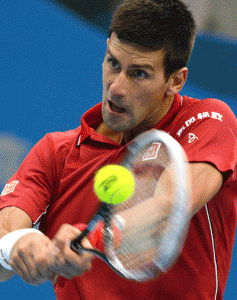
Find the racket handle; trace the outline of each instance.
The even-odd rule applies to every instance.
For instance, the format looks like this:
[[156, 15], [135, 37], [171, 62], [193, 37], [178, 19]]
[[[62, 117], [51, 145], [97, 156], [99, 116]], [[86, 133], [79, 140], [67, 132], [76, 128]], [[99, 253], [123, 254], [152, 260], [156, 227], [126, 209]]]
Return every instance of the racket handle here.
[[[103, 244], [104, 224], [102, 221], [98, 221], [97, 225], [94, 228], [91, 232], [88, 229], [87, 225], [85, 224], [79, 224], [73, 225], [80, 230], [84, 230], [79, 236], [79, 237], [72, 241], [70, 246], [72, 250], [79, 254], [84, 250], [88, 251], [92, 253], [98, 257], [110, 266], [119, 276], [124, 277], [124, 275], [117, 270], [110, 262], [106, 255], [103, 253], [104, 249]], [[80, 245], [81, 241], [88, 233], [88, 238], [91, 244], [94, 249], [90, 249], [84, 248]], [[117, 228], [113, 227], [117, 231], [119, 238], [119, 242], [121, 237], [120, 233]]]
[[77, 238], [72, 241], [71, 240], [70, 247], [71, 249], [76, 252], [76, 253], [81, 254], [83, 250], [83, 248], [81, 244], [82, 239], [89, 233], [87, 232], [89, 232], [87, 228], [77, 237]]
[[[76, 227], [80, 230], [84, 230], [79, 236], [79, 237], [72, 241], [70, 246], [72, 250], [79, 254], [86, 250], [92, 253], [109, 265], [114, 271], [114, 272], [118, 274], [119, 276], [124, 277], [124, 274], [123, 274], [112, 265], [104, 252], [103, 254], [104, 248], [103, 240], [104, 232], [104, 224], [102, 221], [98, 221], [97, 225], [94, 228], [90, 233], [89, 228], [86, 224], [79, 224], [73, 225]], [[83, 238], [88, 235], [89, 240], [91, 244], [94, 249], [89, 249], [85, 248], [80, 244]], [[114, 233], [116, 234], [117, 247], [119, 248], [120, 243], [121, 239], [121, 235], [120, 231], [117, 227], [113, 226]]]
[[79, 229], [79, 230], [83, 230], [83, 231], [76, 239], [72, 241], [70, 246], [72, 250], [76, 251], [79, 254], [84, 250], [82, 249], [86, 250], [81, 244], [82, 239], [87, 236], [88, 236], [89, 241], [93, 248], [102, 252], [103, 252], [103, 237], [104, 225], [102, 221], [98, 221], [98, 222], [93, 230], [90, 232], [86, 224], [77, 224], [73, 226]]
[[[78, 253], [79, 254], [82, 252], [83, 248], [81, 245], [81, 242], [83, 238], [89, 234], [89, 233], [94, 231], [97, 227], [99, 228], [96, 230], [101, 230], [102, 228], [97, 224], [101, 224], [102, 221], [107, 219], [108, 214], [109, 215], [112, 205], [103, 202], [98, 211], [91, 220], [89, 224], [88, 224], [86, 228], [76, 239], [71, 242], [71, 249]], [[102, 244], [103, 239], [103, 235], [104, 234], [100, 235], [101, 241], [100, 245], [101, 244]], [[92, 249], [83, 249], [89, 251]]]

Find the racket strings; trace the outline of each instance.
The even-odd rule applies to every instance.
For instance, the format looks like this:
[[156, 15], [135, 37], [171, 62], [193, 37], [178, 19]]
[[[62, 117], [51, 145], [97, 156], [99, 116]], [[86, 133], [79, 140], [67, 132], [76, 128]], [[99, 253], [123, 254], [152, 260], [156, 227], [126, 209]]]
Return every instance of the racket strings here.
[[[128, 200], [120, 204], [113, 207], [110, 225], [112, 234], [107, 238], [106, 243], [105, 252], [111, 263], [123, 273], [126, 277], [140, 281], [152, 279], [162, 272], [165, 272], [180, 249], [177, 236], [179, 235], [183, 227], [183, 215], [182, 206], [186, 200], [186, 193], [182, 184], [181, 178], [180, 168], [177, 163], [177, 157], [180, 150], [177, 143], [172, 147], [165, 142], [150, 142], [146, 148], [142, 146], [148, 143], [142, 136], [141, 139], [129, 146], [126, 158], [121, 164], [129, 169], [134, 176], [136, 184], [134, 195]], [[185, 166], [181, 157], [181, 164], [185, 170]], [[149, 138], [153, 139], [152, 131]], [[170, 136], [164, 138], [172, 139]], [[116, 228], [117, 232], [113, 229]]]

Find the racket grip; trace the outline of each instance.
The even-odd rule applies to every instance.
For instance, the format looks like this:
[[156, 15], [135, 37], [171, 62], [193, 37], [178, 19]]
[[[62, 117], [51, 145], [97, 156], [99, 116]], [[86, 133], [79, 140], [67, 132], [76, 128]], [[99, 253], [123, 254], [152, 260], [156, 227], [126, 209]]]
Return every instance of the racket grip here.
[[[78, 237], [77, 239], [73, 240], [71, 244], [71, 248], [78, 253], [79, 253], [84, 250], [86, 250], [81, 244], [82, 239], [87, 236], [92, 247], [96, 250], [100, 252], [104, 252], [104, 222], [100, 221], [97, 221], [97, 223], [93, 230], [89, 231], [87, 226], [86, 224], [78, 223], [80, 224], [76, 224], [73, 226], [77, 228], [82, 232]], [[114, 242], [113, 240], [115, 250], [116, 250], [120, 247], [121, 239], [121, 233], [117, 226], [113, 225], [112, 228], [113, 233], [114, 237]]]
[[76, 248], [82, 248], [80, 249], [83, 250], [83, 248], [82, 246], [80, 247], [81, 240], [87, 235], [89, 241], [93, 248], [102, 252], [103, 252], [103, 239], [104, 225], [102, 221], [98, 221], [94, 229], [90, 232], [87, 231], [87, 225], [85, 224], [80, 223], [78, 224], [73, 225], [81, 231], [83, 231], [76, 240], [72, 241], [72, 245], [74, 246], [78, 245], [79, 247]]

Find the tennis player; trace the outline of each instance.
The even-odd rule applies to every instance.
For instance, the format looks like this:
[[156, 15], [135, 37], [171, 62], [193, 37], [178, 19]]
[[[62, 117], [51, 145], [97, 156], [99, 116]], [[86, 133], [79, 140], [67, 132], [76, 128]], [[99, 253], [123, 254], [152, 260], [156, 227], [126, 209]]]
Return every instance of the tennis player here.
[[[114, 13], [110, 29], [106, 52], [103, 64], [103, 101], [82, 115], [81, 126], [68, 132], [58, 132], [48, 134], [36, 144], [13, 177], [9, 180], [1, 194], [0, 207], [0, 277], [2, 282], [18, 274], [26, 283], [39, 284], [47, 280], [54, 280], [54, 286], [57, 299], [84, 299], [123, 300], [131, 299], [200, 300], [223, 299], [224, 292], [230, 267], [236, 228], [236, 205], [237, 183], [236, 179], [237, 145], [237, 123], [234, 114], [226, 104], [216, 99], [194, 99], [187, 96], [181, 97], [179, 93], [183, 87], [187, 78], [187, 64], [194, 44], [195, 28], [193, 17], [185, 5], [180, 0], [125, 0]], [[185, 150], [190, 163], [193, 196], [190, 202], [190, 224], [188, 234], [182, 253], [171, 269], [158, 279], [144, 283], [128, 281], [115, 274], [105, 263], [88, 253], [78, 255], [69, 249], [68, 240], [74, 239], [80, 232], [75, 224], [86, 224], [99, 207], [98, 201], [93, 191], [93, 178], [95, 171], [106, 164], [116, 162], [127, 143], [140, 133], [153, 128], [167, 132], [180, 143]], [[40, 221], [40, 231], [32, 228]], [[90, 247], [89, 240], [84, 240], [85, 244]]]

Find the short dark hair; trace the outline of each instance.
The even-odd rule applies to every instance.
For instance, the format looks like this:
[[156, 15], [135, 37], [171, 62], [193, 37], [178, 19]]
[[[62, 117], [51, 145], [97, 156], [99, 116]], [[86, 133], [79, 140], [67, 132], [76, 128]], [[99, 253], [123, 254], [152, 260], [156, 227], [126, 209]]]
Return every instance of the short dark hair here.
[[179, 0], [124, 0], [117, 8], [113, 15], [109, 31], [109, 38], [114, 31], [120, 40], [135, 44], [153, 50], [157, 50], [164, 49], [166, 53], [165, 56], [165, 76], [167, 81], [171, 74], [187, 65], [192, 52], [195, 38], [196, 25], [192, 14], [188, 9], [186, 5]]

